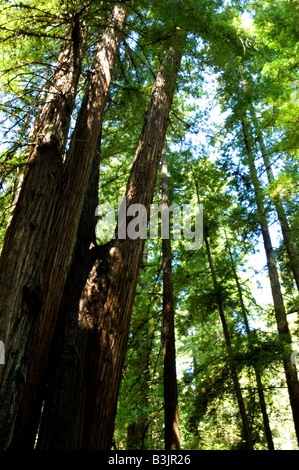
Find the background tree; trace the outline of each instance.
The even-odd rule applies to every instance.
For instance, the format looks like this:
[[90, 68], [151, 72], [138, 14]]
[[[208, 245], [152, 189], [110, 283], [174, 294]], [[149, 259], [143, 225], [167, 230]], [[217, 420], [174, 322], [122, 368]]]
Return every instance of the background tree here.
[[[172, 256], [170, 236], [170, 230], [168, 230], [168, 237], [162, 239], [162, 260], [163, 282], [163, 328], [162, 332], [163, 350], [164, 393], [165, 434], [165, 450], [176, 450], [180, 449], [179, 424], [178, 399], [176, 369], [175, 336], [173, 287], [172, 280]], [[161, 217], [165, 216], [165, 208], [169, 210], [168, 180], [167, 167], [167, 150], [165, 145], [162, 152], [161, 167], [162, 203], [162, 212]]]

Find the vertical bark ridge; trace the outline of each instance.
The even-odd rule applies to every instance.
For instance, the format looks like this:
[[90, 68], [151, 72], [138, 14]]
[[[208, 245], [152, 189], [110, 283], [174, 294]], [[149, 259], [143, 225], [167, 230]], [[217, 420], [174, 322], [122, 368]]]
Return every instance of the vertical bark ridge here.
[[1, 390], [0, 421], [0, 447], [5, 449], [10, 446], [14, 433], [18, 426], [17, 421], [18, 410], [22, 404], [28, 364], [29, 349], [33, 338], [32, 330], [43, 299], [42, 286], [45, 255], [50, 238], [50, 231], [53, 220], [54, 210], [58, 195], [57, 191], [62, 175], [62, 163], [81, 67], [83, 34], [78, 21], [68, 30], [58, 58], [55, 71], [41, 115], [37, 120], [31, 134], [31, 149], [26, 170], [22, 179], [11, 220], [6, 232], [0, 260], [0, 287], [1, 291], [0, 306], [0, 336], [6, 347], [6, 363], [1, 372], [0, 384]]
[[86, 330], [79, 328], [78, 317], [78, 309], [80, 298], [82, 303], [84, 294], [82, 293], [85, 283], [94, 261], [94, 248], [96, 244], [95, 230], [96, 226], [96, 218], [95, 213], [98, 202], [99, 168], [100, 159], [98, 149], [94, 157], [92, 169], [81, 216], [73, 258], [60, 307], [59, 315], [47, 370], [46, 388], [40, 427], [38, 435], [37, 450], [80, 450], [82, 438], [83, 407], [85, 392], [85, 372], [84, 368], [87, 336]]
[[126, 9], [116, 4], [112, 10], [109, 22], [96, 48], [89, 84], [78, 115], [62, 177], [62, 194], [55, 215], [55, 221], [51, 233], [51, 241], [49, 245], [46, 258], [43, 288], [45, 294], [40, 314], [37, 320], [34, 331], [34, 340], [28, 373], [26, 392], [21, 420], [19, 440], [23, 439], [21, 435], [26, 434], [28, 417], [32, 412], [34, 416], [39, 412], [41, 405], [43, 381], [58, 317], [60, 304], [66, 283], [74, 248], [83, 205], [88, 185], [95, 148], [99, 135], [105, 106], [121, 39], [126, 15]]
[[[104, 301], [92, 306], [94, 313], [94, 326], [90, 334], [88, 350], [88, 373], [85, 418], [86, 427], [84, 447], [90, 449], [110, 449], [112, 440], [119, 388], [125, 358], [129, 328], [139, 270], [144, 248], [144, 239], [117, 239], [109, 248], [110, 266], [109, 283]], [[163, 63], [159, 70], [153, 87], [150, 101], [144, 122], [125, 193], [128, 208], [131, 204], [138, 203], [146, 207], [148, 215], [154, 192], [160, 158], [167, 128], [169, 115], [175, 88], [177, 75], [179, 70], [183, 45], [182, 34], [178, 29], [176, 36], [177, 42], [176, 47], [171, 46], [167, 52]], [[94, 268], [94, 285], [97, 286], [97, 278], [101, 283], [101, 270], [97, 274]]]
[[96, 53], [87, 94], [81, 106], [71, 144], [61, 177], [62, 191], [60, 188], [51, 232], [50, 242], [46, 249], [46, 255], [44, 260], [42, 284], [41, 289], [44, 294], [36, 313], [36, 318], [31, 333], [33, 339], [28, 360], [28, 369], [23, 387], [25, 391], [20, 408], [19, 423], [11, 448], [32, 447], [41, 406], [45, 372], [58, 317], [59, 309], [72, 257], [83, 204], [88, 184], [95, 147], [99, 132], [105, 104], [121, 37], [121, 30], [126, 15], [124, 8], [116, 6], [112, 10], [111, 20], [96, 49]]

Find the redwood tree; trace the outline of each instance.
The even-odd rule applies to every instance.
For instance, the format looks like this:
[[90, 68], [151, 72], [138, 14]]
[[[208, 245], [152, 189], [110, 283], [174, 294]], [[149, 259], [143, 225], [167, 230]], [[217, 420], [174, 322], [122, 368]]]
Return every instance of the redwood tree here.
[[[85, 404], [83, 449], [110, 449], [112, 441], [118, 394], [126, 352], [126, 347], [135, 292], [144, 245], [144, 238], [120, 238], [120, 234], [124, 227], [119, 223], [116, 229], [116, 240], [106, 245], [106, 251], [96, 262], [85, 287], [88, 302], [83, 311], [79, 312], [81, 325], [89, 329], [88, 348], [86, 368], [87, 374], [87, 384]], [[146, 208], [148, 215], [154, 192], [158, 169], [165, 138], [170, 110], [175, 89], [177, 75], [179, 70], [185, 35], [182, 30], [176, 29], [157, 74], [133, 163], [125, 193], [127, 210], [135, 203], [141, 204]]]
[[100, 156], [100, 136], [99, 144], [95, 153], [89, 182], [81, 215], [73, 257], [62, 299], [45, 380], [47, 384], [45, 391], [37, 444], [37, 450], [75, 450], [80, 449], [82, 440], [82, 419], [84, 408], [85, 380], [85, 371], [84, 367], [87, 337], [87, 331], [78, 327], [78, 307], [82, 291], [88, 275], [93, 265], [97, 253], [95, 236], [96, 220], [95, 214], [98, 203], [99, 170]]
[[1, 291], [0, 306], [0, 335], [6, 346], [6, 365], [1, 369], [0, 440], [2, 449], [9, 446], [17, 425], [17, 412], [22, 403], [28, 364], [28, 352], [33, 339], [32, 331], [43, 300], [44, 266], [47, 248], [50, 241], [50, 229], [53, 221], [55, 205], [58, 196], [57, 188], [61, 182], [64, 152], [81, 68], [83, 31], [79, 16], [68, 28], [58, 57], [55, 71], [41, 115], [37, 119], [31, 134], [30, 152], [27, 165], [18, 194], [11, 220], [6, 232], [0, 259], [0, 287]]
[[[17, 341], [18, 351], [14, 360], [9, 360], [5, 369], [6, 379], [0, 384], [9, 391], [4, 390], [5, 404], [3, 412], [3, 448], [32, 447], [36, 433], [42, 401], [45, 374], [60, 306], [76, 240], [77, 232], [90, 175], [95, 148], [99, 133], [106, 101], [126, 15], [125, 7], [116, 5], [113, 9], [105, 31], [101, 35], [95, 50], [94, 60], [88, 87], [81, 106], [69, 148], [64, 164], [61, 156], [59, 165], [60, 179], [47, 170], [47, 175], [54, 186], [47, 189], [47, 203], [42, 209], [52, 210], [51, 217], [43, 219], [48, 231], [45, 236], [44, 231], [36, 230], [40, 244], [36, 242], [32, 249], [38, 256], [43, 253], [42, 259], [39, 264], [34, 264], [36, 255], [28, 259], [29, 269], [39, 277], [38, 283], [33, 283], [31, 275], [30, 283], [22, 284], [18, 278], [13, 281], [20, 288], [22, 300], [28, 307], [29, 315], [22, 315], [22, 320], [19, 325], [20, 335], [12, 334], [13, 341]], [[17, 387], [18, 397], [17, 404], [14, 397], [15, 387], [10, 387], [18, 370], [23, 379]], [[40, 208], [42, 198], [38, 198], [29, 206], [33, 211]], [[56, 146], [53, 152], [48, 155], [52, 166], [58, 155]], [[26, 221], [31, 232], [37, 227], [29, 217]], [[32, 198], [31, 190], [24, 185], [24, 197]], [[20, 241], [27, 256], [29, 252], [21, 235]], [[61, 57], [69, 60], [69, 53], [62, 51]], [[64, 121], [57, 118], [59, 124], [56, 132], [59, 132]], [[47, 123], [52, 131], [53, 125], [53, 117]], [[13, 333], [5, 323], [7, 336]], [[10, 403], [14, 403], [15, 410], [10, 414]], [[23, 313], [21, 308], [14, 303], [12, 307]], [[36, 180], [32, 187], [33, 195], [36, 189]], [[18, 221], [19, 215], [16, 209], [14, 218]], [[67, 107], [69, 119], [71, 115], [71, 108]], [[39, 211], [40, 217], [45, 217], [45, 212]], [[53, 137], [49, 144], [53, 151]], [[3, 263], [7, 262], [5, 254], [3, 254]], [[48, 136], [45, 126], [43, 135]], [[15, 238], [18, 232], [14, 229], [13, 233]], [[66, 99], [67, 94], [63, 92], [62, 97]], [[30, 244], [35, 240], [31, 235]], [[18, 200], [22, 201], [21, 192]], [[9, 375], [9, 367], [13, 375]], [[41, 186], [46, 185], [41, 181]]]

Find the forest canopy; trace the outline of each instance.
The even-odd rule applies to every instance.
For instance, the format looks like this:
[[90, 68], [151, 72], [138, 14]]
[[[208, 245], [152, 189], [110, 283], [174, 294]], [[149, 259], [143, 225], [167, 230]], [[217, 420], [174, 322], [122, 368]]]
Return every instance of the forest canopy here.
[[299, 448], [299, 384], [296, 366], [299, 347], [299, 244], [298, 195], [299, 173], [298, 130], [299, 115], [298, 4], [292, 0], [130, 0], [114, 1], [86, 0], [0, 0], [0, 415], [0, 449], [5, 450], [275, 450]]

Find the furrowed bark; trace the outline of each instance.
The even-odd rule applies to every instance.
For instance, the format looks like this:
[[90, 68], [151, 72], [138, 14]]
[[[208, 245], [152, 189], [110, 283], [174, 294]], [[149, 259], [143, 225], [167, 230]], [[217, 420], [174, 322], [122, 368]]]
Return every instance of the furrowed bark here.
[[73, 258], [60, 308], [59, 316], [49, 362], [46, 382], [47, 384], [40, 426], [36, 448], [40, 450], [80, 450], [82, 438], [83, 408], [85, 393], [85, 372], [84, 368], [87, 337], [86, 330], [79, 328], [78, 317], [78, 308], [80, 300], [83, 301], [83, 290], [86, 280], [94, 262], [94, 248], [96, 244], [95, 230], [96, 226], [96, 218], [95, 213], [98, 202], [99, 168], [99, 153], [97, 149], [94, 159], [88, 187], [82, 211]]
[[5, 237], [0, 260], [0, 287], [1, 291], [0, 306], [0, 337], [6, 348], [6, 365], [1, 369], [0, 384], [1, 395], [0, 414], [0, 447], [4, 449], [9, 448], [18, 425], [17, 417], [19, 409], [22, 405], [27, 372], [30, 345], [33, 338], [32, 331], [43, 300], [43, 274], [47, 247], [50, 240], [50, 231], [53, 220], [55, 203], [57, 199], [57, 188], [61, 182], [63, 157], [81, 68], [82, 33], [78, 18], [68, 33], [58, 58], [55, 71], [41, 115], [37, 119], [31, 134], [31, 150], [21, 186], [18, 191], [14, 210]]
[[[276, 262], [275, 255], [272, 244], [267, 219], [265, 213], [263, 197], [262, 191], [255, 166], [253, 152], [252, 152], [246, 118], [242, 117], [241, 121], [245, 145], [252, 184], [254, 188], [259, 222], [262, 234], [265, 251], [273, 301], [274, 310], [278, 333], [282, 344], [286, 349], [292, 342], [287, 319]], [[295, 365], [291, 362], [291, 358], [282, 357], [291, 407], [292, 409], [294, 423], [298, 444], [299, 442], [299, 385], [297, 373]]]
[[[144, 248], [144, 240], [139, 238], [134, 240], [128, 238], [120, 239], [120, 233], [122, 229], [119, 224], [116, 233], [117, 240], [112, 243], [107, 251], [110, 266], [109, 281], [103, 301], [91, 302], [90, 309], [82, 314], [82, 322], [91, 328], [88, 348], [86, 409], [85, 410], [85, 431], [84, 448], [93, 450], [110, 449], [112, 440], [119, 388], [126, 352], [129, 328], [137, 281]], [[177, 48], [170, 46], [163, 63], [158, 72], [149, 104], [132, 167], [125, 194], [128, 208], [135, 203], [142, 204], [146, 209], [148, 214], [153, 197], [161, 153], [163, 148], [170, 110], [179, 69], [183, 43], [182, 34], [178, 29], [175, 37], [177, 41]], [[103, 285], [100, 266], [101, 259], [97, 261], [90, 276], [88, 289], [93, 293], [98, 289], [99, 296], [103, 289]]]
[[26, 387], [18, 431], [14, 441], [14, 448], [31, 446], [34, 435], [33, 430], [28, 428], [28, 423], [32, 415], [36, 427], [42, 403], [44, 379], [63, 294], [73, 254], [80, 218], [89, 180], [95, 148], [99, 133], [108, 92], [122, 34], [126, 13], [124, 8], [117, 5], [113, 8], [109, 23], [96, 49], [89, 85], [81, 106], [63, 171], [61, 196], [54, 215], [54, 221], [46, 257], [42, 289], [44, 296], [40, 312], [34, 326], [33, 334], [34, 340], [31, 352], [26, 383]]
[[[165, 450], [180, 450], [180, 445], [178, 399], [176, 367], [175, 336], [174, 318], [175, 314], [174, 309], [172, 275], [172, 259], [170, 233], [169, 238], [162, 238], [162, 259], [163, 281], [163, 331], [162, 335], [163, 345], [163, 357], [164, 397]], [[166, 150], [164, 145], [162, 156], [162, 168], [161, 172], [162, 188], [162, 204], [169, 207], [168, 184], [167, 163]]]
[[[248, 418], [240, 385], [237, 372], [231, 360], [230, 368], [236, 396], [239, 408], [243, 426], [243, 430], [246, 443], [246, 450], [254, 450], [252, 436]], [[219, 313], [223, 329], [224, 336], [229, 355], [230, 355], [231, 341], [227, 323], [224, 312], [221, 296], [218, 289], [218, 284], [215, 271], [209, 243], [207, 233], [205, 233], [204, 237], [208, 258], [210, 270], [214, 288], [216, 291], [216, 295]]]

